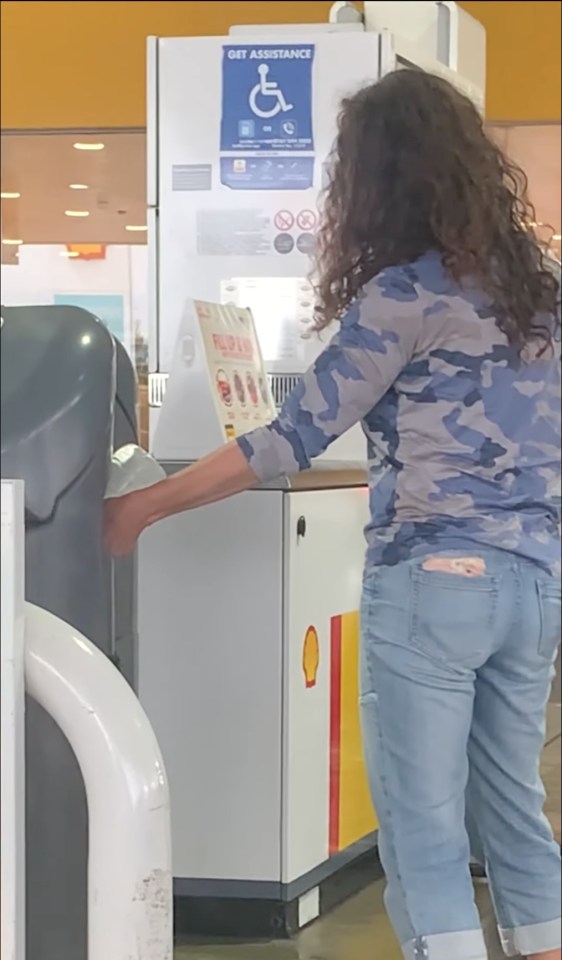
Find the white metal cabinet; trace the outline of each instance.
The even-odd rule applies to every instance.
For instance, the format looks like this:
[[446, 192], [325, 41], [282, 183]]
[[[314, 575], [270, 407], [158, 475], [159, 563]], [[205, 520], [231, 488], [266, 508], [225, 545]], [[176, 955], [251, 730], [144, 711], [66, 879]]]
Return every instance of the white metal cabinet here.
[[[332, 618], [358, 610], [364, 552], [362, 531], [369, 509], [366, 487], [297, 492], [258, 491], [157, 524], [142, 537], [139, 560], [139, 694], [161, 745], [170, 782], [172, 809], [174, 872], [181, 889], [196, 896], [202, 884], [234, 884], [227, 892], [241, 884], [288, 884], [315, 869], [329, 858], [330, 720], [330, 633]], [[308, 627], [316, 628], [319, 644], [318, 670], [308, 687], [303, 665], [303, 650]], [[305, 519], [304, 536], [296, 536], [300, 517]]]

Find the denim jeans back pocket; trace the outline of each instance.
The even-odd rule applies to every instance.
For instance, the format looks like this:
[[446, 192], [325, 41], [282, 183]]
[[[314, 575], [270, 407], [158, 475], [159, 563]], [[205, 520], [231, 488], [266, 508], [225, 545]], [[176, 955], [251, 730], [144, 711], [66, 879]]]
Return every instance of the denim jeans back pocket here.
[[540, 620], [539, 655], [552, 663], [556, 658], [561, 637], [561, 592], [560, 581], [552, 578], [552, 580], [542, 579], [537, 582], [537, 586], [540, 614]]
[[489, 575], [467, 576], [457, 573], [430, 572], [421, 565], [412, 569], [411, 641], [429, 657], [454, 667], [478, 668], [486, 661], [494, 646], [499, 590], [499, 580]]

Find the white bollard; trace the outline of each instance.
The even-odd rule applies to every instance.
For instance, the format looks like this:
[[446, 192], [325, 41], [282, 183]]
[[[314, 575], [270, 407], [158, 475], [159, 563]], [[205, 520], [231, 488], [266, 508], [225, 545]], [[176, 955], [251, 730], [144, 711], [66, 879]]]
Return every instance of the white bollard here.
[[1, 620], [0, 653], [1, 704], [0, 737], [1, 741], [0, 812], [0, 954], [3, 960], [25, 960], [25, 763], [24, 644], [24, 490], [22, 481], [1, 480]]
[[171, 839], [169, 793], [162, 757], [154, 733], [136, 696], [109, 660], [81, 634], [55, 616], [30, 604], [26, 604], [25, 635], [25, 675], [27, 692], [51, 715], [71, 744], [82, 772], [86, 790], [89, 818], [88, 911], [88, 960], [172, 960], [172, 894]]

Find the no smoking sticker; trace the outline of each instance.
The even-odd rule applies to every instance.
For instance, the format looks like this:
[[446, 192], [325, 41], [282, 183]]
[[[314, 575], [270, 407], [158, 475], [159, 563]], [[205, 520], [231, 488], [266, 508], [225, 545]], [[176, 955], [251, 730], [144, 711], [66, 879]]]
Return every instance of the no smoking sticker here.
[[276, 229], [282, 232], [290, 231], [293, 228], [295, 220], [293, 214], [287, 210], [281, 210], [274, 216], [274, 222]]
[[312, 210], [307, 209], [300, 211], [296, 219], [297, 225], [302, 232], [311, 232], [316, 227], [317, 221], [317, 214]]

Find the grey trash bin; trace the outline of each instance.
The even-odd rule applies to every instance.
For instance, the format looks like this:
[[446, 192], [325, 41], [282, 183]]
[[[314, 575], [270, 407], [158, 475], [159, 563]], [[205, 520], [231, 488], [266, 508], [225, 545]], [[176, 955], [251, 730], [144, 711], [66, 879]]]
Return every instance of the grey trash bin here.
[[[102, 510], [115, 428], [130, 443], [136, 439], [135, 391], [134, 372], [122, 347], [117, 347], [107, 329], [87, 312], [74, 307], [45, 306], [2, 308], [1, 354], [1, 449], [3, 478], [22, 478], [25, 482], [26, 534], [26, 598], [71, 623], [109, 656], [114, 656], [116, 628], [131, 639], [135, 627], [126, 619], [132, 615], [133, 602], [130, 597], [117, 615], [113, 610], [112, 565], [102, 549], [101, 534]], [[26, 719], [27, 960], [86, 960], [86, 926], [87, 816], [84, 787], [78, 766], [67, 742], [49, 716], [32, 701], [28, 701]], [[120, 579], [134, 576], [131, 562], [120, 570]], [[119, 370], [123, 396], [116, 399], [116, 374]], [[129, 660], [134, 664], [134, 651], [130, 649]]]

